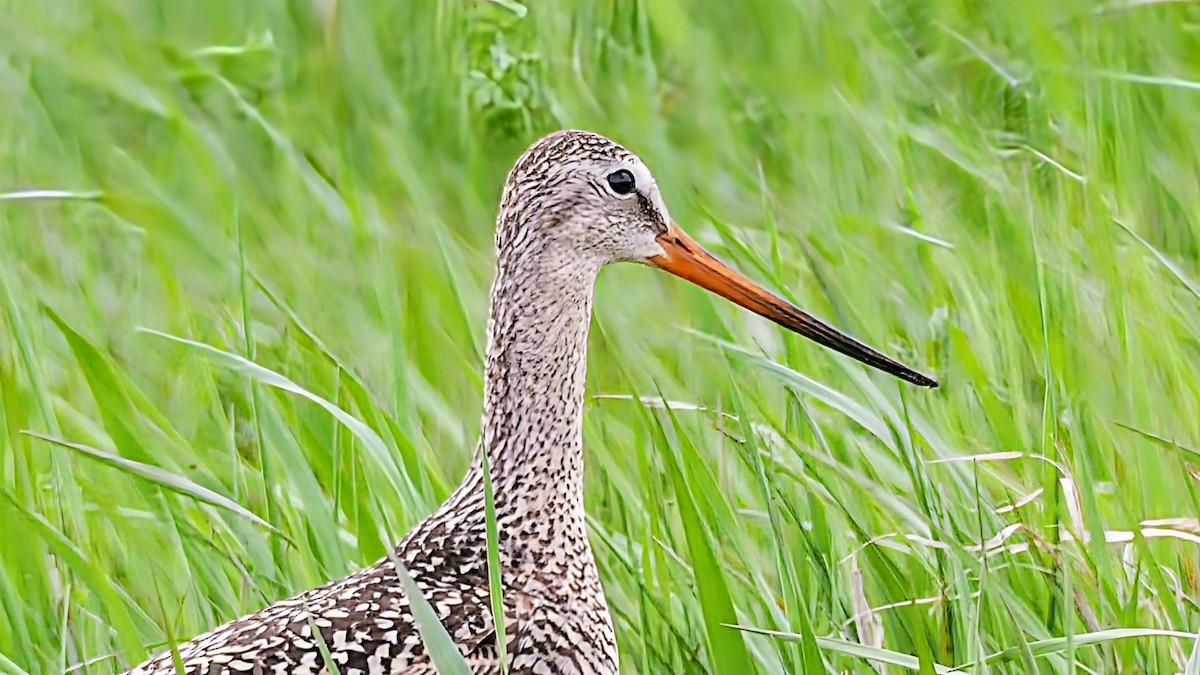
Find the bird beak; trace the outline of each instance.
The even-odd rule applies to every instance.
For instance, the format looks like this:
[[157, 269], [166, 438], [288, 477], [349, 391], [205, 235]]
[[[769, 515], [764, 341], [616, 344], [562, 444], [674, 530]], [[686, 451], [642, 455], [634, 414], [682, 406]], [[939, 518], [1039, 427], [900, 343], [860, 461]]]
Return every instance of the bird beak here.
[[676, 224], [671, 223], [666, 233], [659, 235], [657, 240], [664, 252], [647, 260], [653, 265], [721, 296], [796, 333], [866, 364], [914, 384], [927, 387], [938, 387], [937, 381], [883, 354], [807, 313], [764, 289], [718, 260], [706, 251]]

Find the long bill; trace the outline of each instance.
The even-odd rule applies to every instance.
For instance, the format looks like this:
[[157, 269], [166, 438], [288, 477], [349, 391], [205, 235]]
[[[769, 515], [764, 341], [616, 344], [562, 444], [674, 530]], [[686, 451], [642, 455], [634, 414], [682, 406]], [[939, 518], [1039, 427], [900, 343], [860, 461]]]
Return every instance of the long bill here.
[[790, 330], [868, 365], [919, 386], [938, 387], [937, 381], [885, 355], [809, 314], [771, 293], [721, 262], [706, 251], [673, 222], [666, 232], [657, 238], [665, 254], [650, 258], [649, 262], [662, 269], [717, 294]]

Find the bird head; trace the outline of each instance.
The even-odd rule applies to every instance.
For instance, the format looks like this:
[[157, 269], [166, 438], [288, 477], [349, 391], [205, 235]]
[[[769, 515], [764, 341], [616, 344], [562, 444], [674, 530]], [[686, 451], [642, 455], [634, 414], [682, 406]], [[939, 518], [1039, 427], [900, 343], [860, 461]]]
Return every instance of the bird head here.
[[653, 175], [642, 159], [612, 140], [592, 132], [570, 130], [553, 133], [533, 143], [516, 162], [504, 187], [496, 238], [500, 258], [519, 256], [545, 259], [579, 261], [597, 269], [612, 262], [631, 261], [656, 267], [708, 290], [809, 339], [911, 383], [936, 388], [937, 381], [885, 355], [802, 310], [739, 273], [706, 251], [672, 219]]

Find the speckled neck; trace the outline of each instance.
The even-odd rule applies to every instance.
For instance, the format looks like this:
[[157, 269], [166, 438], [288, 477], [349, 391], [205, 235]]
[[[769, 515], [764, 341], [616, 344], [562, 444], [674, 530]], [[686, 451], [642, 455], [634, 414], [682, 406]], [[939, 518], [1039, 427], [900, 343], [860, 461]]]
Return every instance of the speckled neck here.
[[559, 254], [541, 247], [517, 250], [500, 249], [492, 292], [484, 389], [483, 446], [488, 453], [498, 516], [502, 520], [550, 523], [561, 518], [578, 520], [577, 526], [582, 534], [583, 517], [582, 415], [593, 288], [600, 264], [581, 255]]

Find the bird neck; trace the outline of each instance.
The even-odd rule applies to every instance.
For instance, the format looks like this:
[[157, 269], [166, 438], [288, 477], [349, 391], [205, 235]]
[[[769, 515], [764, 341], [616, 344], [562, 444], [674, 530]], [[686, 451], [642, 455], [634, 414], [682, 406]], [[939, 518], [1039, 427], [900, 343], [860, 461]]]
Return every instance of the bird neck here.
[[502, 249], [492, 289], [484, 386], [482, 448], [488, 458], [498, 521], [515, 521], [527, 528], [531, 520], [554, 528], [566, 522], [579, 531], [549, 533], [561, 539], [573, 539], [583, 531], [583, 479], [582, 416], [593, 286], [601, 265], [582, 256], [548, 254], [506, 255]]

